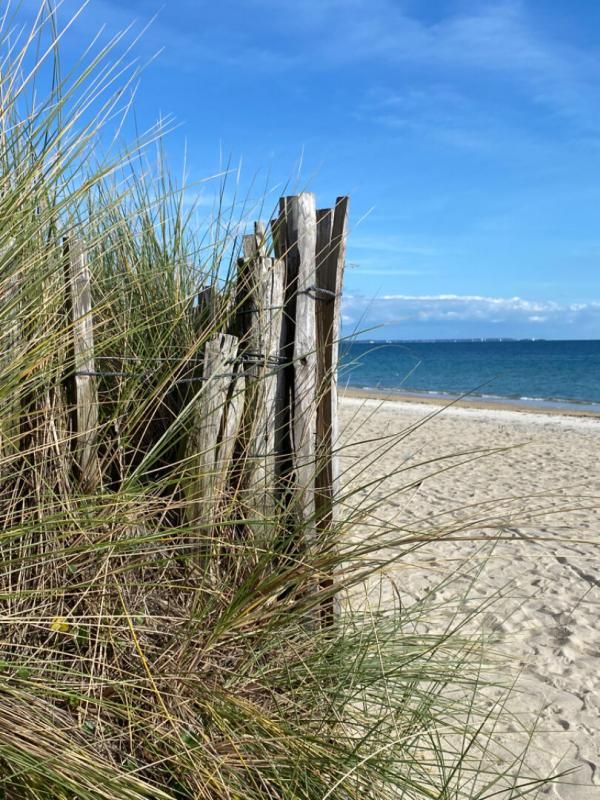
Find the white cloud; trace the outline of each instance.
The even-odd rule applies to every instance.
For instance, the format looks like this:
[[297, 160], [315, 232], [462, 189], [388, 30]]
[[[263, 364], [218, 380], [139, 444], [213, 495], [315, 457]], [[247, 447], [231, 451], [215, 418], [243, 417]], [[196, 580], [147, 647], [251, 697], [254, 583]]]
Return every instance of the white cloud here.
[[[521, 0], [498, 0], [484, 4], [473, 3], [475, 9], [447, 15], [434, 21], [426, 21], [407, 12], [405, 4], [396, 0], [302, 0], [295, 5], [294, 28], [295, 37], [304, 39], [302, 47], [295, 49], [295, 59], [284, 47], [278, 55], [290, 66], [297, 60], [309, 66], [364, 61], [383, 61], [433, 70], [444, 76], [449, 69], [465, 69], [512, 78], [532, 101], [545, 105], [562, 114], [588, 121], [598, 96], [599, 58], [563, 41], [551, 39], [536, 26], [535, 15], [541, 13], [534, 3], [526, 3]], [[258, 18], [281, 5], [273, 0], [255, 0], [249, 3], [257, 10]], [[289, 35], [288, 18], [281, 18], [287, 29], [285, 33]], [[459, 130], [454, 134], [462, 138], [466, 132]]]
[[425, 323], [434, 324], [477, 323], [481, 325], [496, 325], [516, 328], [524, 324], [533, 329], [536, 325], [570, 326], [588, 326], [594, 323], [600, 332], [600, 300], [584, 303], [562, 303], [546, 300], [529, 300], [518, 297], [511, 298], [448, 294], [432, 295], [385, 295], [371, 299], [357, 294], [345, 296], [343, 304], [344, 323], [348, 327], [369, 327], [373, 325], [394, 326], [420, 326]]

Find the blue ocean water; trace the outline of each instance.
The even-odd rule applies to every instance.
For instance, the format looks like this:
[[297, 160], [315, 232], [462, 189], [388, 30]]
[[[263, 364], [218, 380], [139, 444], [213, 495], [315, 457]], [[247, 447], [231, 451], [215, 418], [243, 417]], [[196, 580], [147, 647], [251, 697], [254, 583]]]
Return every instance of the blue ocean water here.
[[340, 354], [339, 386], [434, 395], [458, 396], [465, 394], [480, 398], [499, 398], [519, 403], [562, 407], [573, 403], [600, 412], [600, 341], [552, 341], [548, 340], [490, 341], [374, 342], [358, 341], [342, 343]]

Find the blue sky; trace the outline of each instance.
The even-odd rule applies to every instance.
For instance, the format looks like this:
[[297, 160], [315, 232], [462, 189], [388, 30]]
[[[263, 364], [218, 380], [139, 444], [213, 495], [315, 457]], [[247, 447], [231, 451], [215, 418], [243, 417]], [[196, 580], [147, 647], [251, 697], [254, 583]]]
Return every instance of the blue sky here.
[[[111, 33], [136, 20], [137, 30], [156, 12], [158, 16], [135, 49], [143, 61], [161, 50], [144, 72], [136, 102], [138, 125], [147, 126], [160, 114], [172, 114], [180, 125], [167, 141], [174, 165], [187, 145], [189, 181], [194, 182], [217, 171], [227, 159], [241, 167], [240, 191], [258, 197], [268, 190], [268, 207], [281, 191], [315, 190], [319, 205], [331, 205], [337, 194], [351, 194], [351, 228], [345, 289], [344, 330], [385, 326], [369, 337], [392, 338], [491, 336], [600, 339], [600, 3], [578, 0], [201, 0], [92, 0], [66, 41], [67, 55], [82, 47], [103, 23]], [[217, 185], [200, 186], [202, 207], [208, 207]], [[65, 21], [78, 3], [65, 0], [60, 13]], [[27, 0], [21, 13], [36, 2]]]

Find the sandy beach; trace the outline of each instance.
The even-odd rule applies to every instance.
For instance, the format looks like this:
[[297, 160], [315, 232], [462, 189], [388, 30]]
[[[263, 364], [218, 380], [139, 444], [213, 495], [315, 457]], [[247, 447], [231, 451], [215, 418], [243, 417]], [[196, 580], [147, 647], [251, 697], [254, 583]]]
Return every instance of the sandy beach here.
[[[592, 416], [533, 412], [488, 406], [470, 407], [465, 403], [442, 410], [437, 404], [346, 395], [341, 399], [342, 465], [345, 486], [370, 483], [357, 497], [369, 510], [361, 524], [362, 535], [369, 536], [370, 525], [389, 529], [391, 535], [428, 535], [434, 530], [444, 532], [445, 541], [433, 541], [390, 568], [390, 577], [406, 605], [430, 591], [457, 568], [475, 601], [498, 598], [479, 619], [521, 671], [520, 693], [511, 700], [516, 718], [522, 713], [525, 726], [537, 714], [539, 732], [527, 761], [542, 774], [575, 766], [575, 773], [539, 795], [562, 800], [600, 800], [600, 476], [600, 419]], [[450, 587], [438, 590], [441, 602]]]

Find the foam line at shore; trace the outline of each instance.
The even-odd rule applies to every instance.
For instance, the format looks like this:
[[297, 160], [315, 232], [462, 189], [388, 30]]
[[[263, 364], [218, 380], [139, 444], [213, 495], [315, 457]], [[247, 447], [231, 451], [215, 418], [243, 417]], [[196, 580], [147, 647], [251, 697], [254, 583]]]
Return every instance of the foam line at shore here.
[[340, 393], [341, 402], [346, 405], [361, 405], [378, 406], [382, 405], [389, 410], [413, 411], [424, 415], [431, 414], [434, 408], [442, 408], [445, 414], [513, 423], [522, 420], [536, 424], [563, 423], [578, 427], [600, 429], [600, 414], [588, 411], [568, 408], [550, 409], [531, 406], [468, 398], [457, 400], [382, 392], [374, 390], [349, 389], [345, 388]]

